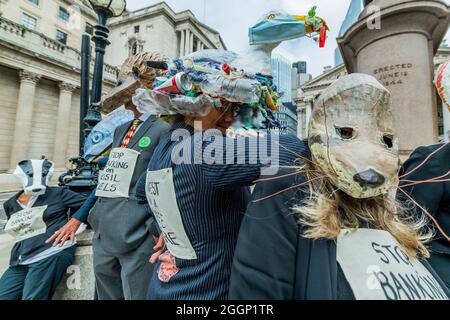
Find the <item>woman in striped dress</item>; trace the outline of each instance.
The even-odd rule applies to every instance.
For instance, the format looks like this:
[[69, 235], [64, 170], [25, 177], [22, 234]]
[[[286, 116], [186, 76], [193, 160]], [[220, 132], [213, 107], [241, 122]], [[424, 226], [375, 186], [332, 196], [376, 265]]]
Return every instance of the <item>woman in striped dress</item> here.
[[[232, 260], [241, 221], [249, 200], [250, 193], [249, 186], [258, 179], [268, 164], [264, 156], [266, 154], [280, 159], [271, 165], [292, 166], [297, 158], [306, 155], [307, 147], [296, 136], [288, 135], [273, 137], [266, 137], [267, 147], [262, 143], [255, 143], [257, 138], [230, 139], [225, 137], [225, 131], [230, 127], [234, 120], [233, 110], [237, 105], [225, 102], [226, 107], [214, 108], [206, 117], [180, 117], [166, 135], [162, 137], [149, 164], [146, 178], [142, 175], [138, 189], [138, 195], [144, 200], [146, 193], [149, 204], [165, 243], [165, 247], [158, 259], [148, 291], [148, 299], [191, 299], [196, 300], [223, 299], [227, 298]], [[202, 128], [201, 132], [193, 129], [199, 124]], [[245, 147], [239, 149], [239, 144], [245, 141]]]

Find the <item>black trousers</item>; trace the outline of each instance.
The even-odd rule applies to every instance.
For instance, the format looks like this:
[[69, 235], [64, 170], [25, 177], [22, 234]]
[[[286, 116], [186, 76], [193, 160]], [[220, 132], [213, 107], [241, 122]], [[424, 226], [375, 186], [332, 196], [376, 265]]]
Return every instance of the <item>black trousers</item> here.
[[75, 245], [56, 254], [38, 262], [27, 265], [10, 266], [0, 279], [0, 300], [50, 300], [55, 292], [67, 269], [73, 262], [75, 250]]

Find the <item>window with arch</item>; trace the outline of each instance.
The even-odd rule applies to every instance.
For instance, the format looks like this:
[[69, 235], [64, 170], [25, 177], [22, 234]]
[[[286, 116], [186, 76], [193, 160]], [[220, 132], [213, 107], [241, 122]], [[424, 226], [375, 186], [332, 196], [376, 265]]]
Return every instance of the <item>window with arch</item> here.
[[129, 56], [131, 56], [139, 53], [143, 51], [143, 42], [133, 38], [134, 39], [130, 39], [128, 44], [129, 50]]

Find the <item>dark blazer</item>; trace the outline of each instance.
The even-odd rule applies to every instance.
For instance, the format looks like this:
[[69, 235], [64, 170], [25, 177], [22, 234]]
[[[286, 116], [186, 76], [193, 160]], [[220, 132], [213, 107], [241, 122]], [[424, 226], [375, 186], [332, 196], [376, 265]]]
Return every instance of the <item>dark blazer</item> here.
[[[139, 128], [129, 143], [127, 147], [140, 152], [131, 181], [129, 193], [130, 198], [107, 198], [99, 197], [97, 201], [89, 214], [88, 221], [94, 230], [94, 238], [100, 238], [103, 246], [106, 251], [117, 254], [122, 254], [130, 251], [138, 247], [148, 236], [150, 224], [153, 218], [137, 201], [135, 195], [135, 189], [136, 183], [141, 174], [145, 172], [149, 161], [160, 138], [169, 128], [168, 124], [160, 120], [155, 116], [150, 116]], [[132, 120], [116, 129], [113, 142], [113, 148], [119, 147], [123, 139], [131, 126]], [[145, 136], [151, 138], [151, 144], [147, 147], [140, 147], [138, 141]]]
[[[431, 153], [444, 145], [442, 144], [435, 145], [417, 148], [403, 166], [400, 175], [407, 174], [401, 180], [400, 186], [410, 184], [410, 183], [403, 180], [411, 180], [418, 181], [441, 176], [449, 172], [450, 168], [450, 143], [430, 157], [423, 166], [412, 172], [412, 170], [422, 163]], [[448, 236], [450, 236], [450, 181], [444, 182], [426, 183], [403, 187], [403, 190], [412, 196], [416, 202], [426, 209], [436, 220]], [[436, 230], [436, 239], [430, 243], [430, 249], [435, 252], [442, 253], [450, 255], [450, 243]], [[399, 197], [406, 198], [401, 192], [398, 192]], [[450, 179], [449, 174], [441, 179]], [[417, 212], [422, 213], [420, 208], [416, 208]]]
[[[46, 245], [45, 241], [56, 231], [66, 224], [68, 220], [68, 210], [70, 209], [72, 214], [83, 204], [85, 197], [66, 188], [58, 187], [48, 187], [44, 195], [40, 195], [32, 207], [37, 207], [46, 205], [48, 206], [42, 217], [47, 227], [46, 233], [39, 235], [33, 237], [16, 243], [12, 249], [10, 261], [10, 265], [14, 266], [51, 247], [52, 243]], [[3, 205], [8, 219], [16, 213], [22, 210], [22, 207], [18, 204], [16, 200], [20, 192], [19, 192], [4, 203]]]
[[[302, 229], [298, 222], [296, 214], [291, 208], [295, 205], [301, 204], [302, 200], [309, 195], [309, 189], [306, 184], [298, 188], [286, 189], [306, 182], [304, 174], [297, 174], [274, 180], [257, 183], [253, 193], [253, 199], [262, 199], [271, 195], [278, 194], [265, 200], [250, 203], [242, 222], [236, 246], [230, 280], [229, 299], [234, 300], [351, 300], [355, 299], [353, 292], [345, 276], [336, 259], [336, 245], [334, 241], [326, 239], [309, 239], [302, 236]], [[446, 286], [426, 261], [421, 261], [424, 265], [436, 279], [449, 297], [450, 295]], [[281, 176], [289, 174], [289, 169], [283, 169], [277, 174]]]

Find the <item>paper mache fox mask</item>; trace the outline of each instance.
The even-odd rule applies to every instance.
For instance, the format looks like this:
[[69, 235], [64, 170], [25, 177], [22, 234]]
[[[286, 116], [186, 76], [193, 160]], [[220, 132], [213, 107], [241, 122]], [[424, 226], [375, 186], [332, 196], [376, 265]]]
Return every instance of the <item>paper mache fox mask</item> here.
[[387, 193], [389, 187], [397, 176], [399, 166], [398, 139], [396, 135], [392, 110], [390, 92], [371, 76], [360, 74], [352, 74], [341, 78], [325, 90], [316, 102], [310, 118], [308, 140], [314, 163], [330, 178], [332, 183], [347, 194], [354, 198], [368, 198]]

